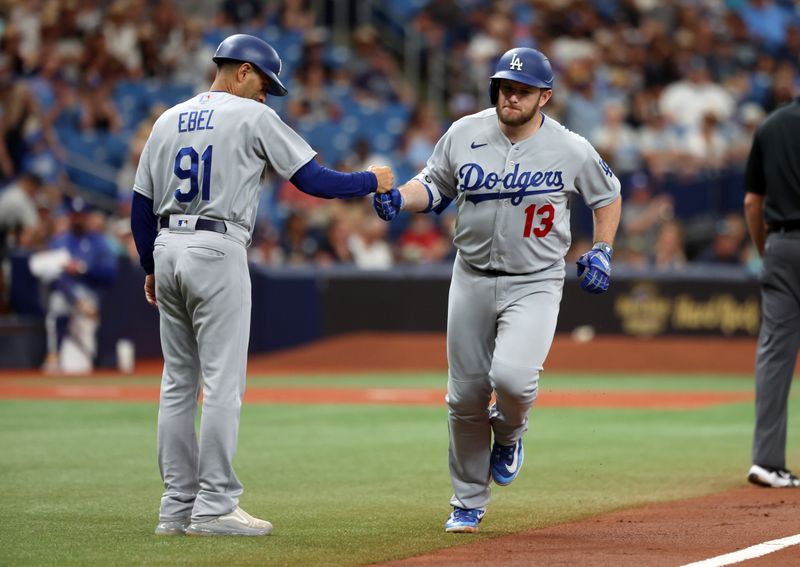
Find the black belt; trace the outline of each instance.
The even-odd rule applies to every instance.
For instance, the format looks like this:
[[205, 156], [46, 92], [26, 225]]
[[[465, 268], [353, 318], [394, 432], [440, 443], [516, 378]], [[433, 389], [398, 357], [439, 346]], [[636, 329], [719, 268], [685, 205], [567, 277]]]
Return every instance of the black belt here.
[[772, 233], [774, 232], [783, 233], [787, 232], [800, 231], [800, 220], [794, 220], [790, 221], [771, 223], [768, 226], [768, 232]]
[[[198, 218], [195, 225], [195, 230], [202, 230], [215, 232], [224, 234], [228, 231], [224, 221], [210, 219]], [[169, 228], [170, 222], [169, 217], [160, 217], [160, 228]]]
[[512, 273], [494, 269], [486, 269], [478, 268], [470, 264], [465, 261], [464, 263], [472, 270], [481, 274], [494, 277], [512, 276], [527, 275], [534, 272], [526, 273]]

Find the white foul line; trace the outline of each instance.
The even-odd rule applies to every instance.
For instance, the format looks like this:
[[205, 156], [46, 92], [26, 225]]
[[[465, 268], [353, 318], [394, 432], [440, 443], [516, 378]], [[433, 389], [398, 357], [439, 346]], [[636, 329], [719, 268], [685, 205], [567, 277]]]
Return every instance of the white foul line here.
[[721, 567], [741, 562], [750, 559], [760, 557], [787, 547], [800, 544], [800, 534], [795, 535], [762, 543], [734, 552], [708, 559], [684, 565], [681, 567]]

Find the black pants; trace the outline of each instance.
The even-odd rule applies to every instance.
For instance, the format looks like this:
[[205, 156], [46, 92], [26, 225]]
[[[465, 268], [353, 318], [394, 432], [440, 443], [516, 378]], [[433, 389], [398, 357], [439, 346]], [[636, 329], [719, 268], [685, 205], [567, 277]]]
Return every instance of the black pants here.
[[763, 269], [761, 285], [762, 307], [762, 323], [759, 336], [756, 366], [756, 418], [752, 457], [754, 464], [777, 468], [785, 468], [787, 427], [788, 398], [800, 344], [800, 231], [782, 233], [775, 232], [768, 234], [763, 259]]

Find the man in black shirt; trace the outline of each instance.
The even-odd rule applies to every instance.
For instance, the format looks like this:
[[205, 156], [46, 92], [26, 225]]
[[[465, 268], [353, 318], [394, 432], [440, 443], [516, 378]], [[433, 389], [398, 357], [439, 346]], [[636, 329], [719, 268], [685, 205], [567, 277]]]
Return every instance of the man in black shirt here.
[[763, 259], [763, 270], [761, 278], [762, 316], [756, 363], [756, 420], [752, 454], [752, 466], [748, 475], [749, 482], [768, 487], [800, 487], [800, 480], [785, 467], [786, 449], [788, 397], [800, 346], [800, 153], [800, 98], [772, 112], [756, 131], [746, 169], [744, 210], [750, 234]]

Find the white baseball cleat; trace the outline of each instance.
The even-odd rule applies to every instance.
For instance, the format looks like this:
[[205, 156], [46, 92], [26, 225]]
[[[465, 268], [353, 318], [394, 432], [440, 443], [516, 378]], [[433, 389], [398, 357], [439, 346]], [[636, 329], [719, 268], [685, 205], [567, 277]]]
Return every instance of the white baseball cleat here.
[[163, 521], [159, 522], [154, 531], [155, 535], [164, 536], [185, 535], [191, 519], [187, 517], [182, 519], [167, 521]]
[[800, 487], [800, 478], [785, 469], [777, 469], [769, 467], [764, 467], [753, 464], [747, 476], [748, 481], [754, 484], [767, 487], [780, 488], [785, 488]]
[[262, 536], [270, 534], [273, 527], [270, 522], [253, 517], [238, 506], [230, 513], [202, 522], [192, 522], [186, 530], [186, 535], [205, 536]]

